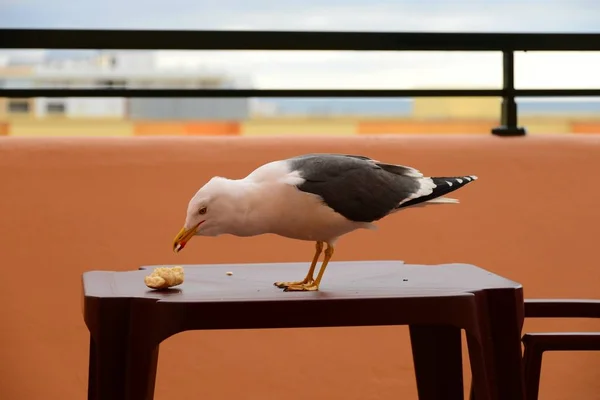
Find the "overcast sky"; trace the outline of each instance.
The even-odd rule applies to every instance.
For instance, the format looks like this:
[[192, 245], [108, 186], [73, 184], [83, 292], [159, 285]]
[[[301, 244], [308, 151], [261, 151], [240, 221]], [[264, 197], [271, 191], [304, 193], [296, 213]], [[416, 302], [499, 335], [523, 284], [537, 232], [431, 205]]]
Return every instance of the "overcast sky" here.
[[[349, 0], [247, 0], [162, 0], [0, 0], [0, 27], [20, 28], [213, 29], [406, 31], [479, 32], [600, 32], [600, 0], [373, 0], [369, 1]], [[159, 62], [163, 67], [181, 68], [200, 64], [223, 69], [232, 73], [250, 75], [257, 87], [400, 88], [435, 86], [454, 87], [497, 87], [501, 82], [500, 53], [363, 53], [339, 52], [313, 53], [273, 52], [164, 52], [158, 55]], [[517, 69], [516, 84], [521, 87], [600, 87], [600, 53], [546, 54], [527, 53], [516, 55]]]

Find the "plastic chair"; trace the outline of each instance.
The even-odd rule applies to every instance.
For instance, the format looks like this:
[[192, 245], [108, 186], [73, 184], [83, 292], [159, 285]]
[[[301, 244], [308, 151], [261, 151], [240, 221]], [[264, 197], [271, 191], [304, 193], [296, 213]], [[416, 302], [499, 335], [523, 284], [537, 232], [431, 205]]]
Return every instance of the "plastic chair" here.
[[[543, 352], [548, 351], [600, 351], [600, 332], [544, 332], [542, 333], [525, 333], [522, 339], [524, 346], [524, 376], [527, 400], [538, 400]], [[525, 299], [525, 318], [600, 318], [600, 300], [570, 299]]]

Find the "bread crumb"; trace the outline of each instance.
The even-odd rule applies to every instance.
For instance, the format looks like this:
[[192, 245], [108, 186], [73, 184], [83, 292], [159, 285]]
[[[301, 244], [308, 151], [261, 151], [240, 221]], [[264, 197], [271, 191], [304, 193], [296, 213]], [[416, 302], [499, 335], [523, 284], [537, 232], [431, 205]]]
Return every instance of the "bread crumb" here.
[[233, 272], [228, 271], [228, 272], [225, 273], [229, 276], [233, 275]]
[[175, 266], [173, 267], [158, 267], [153, 270], [152, 273], [144, 278], [144, 281], [147, 286], [154, 289], [164, 289], [179, 285], [184, 282], [184, 269], [180, 266]]

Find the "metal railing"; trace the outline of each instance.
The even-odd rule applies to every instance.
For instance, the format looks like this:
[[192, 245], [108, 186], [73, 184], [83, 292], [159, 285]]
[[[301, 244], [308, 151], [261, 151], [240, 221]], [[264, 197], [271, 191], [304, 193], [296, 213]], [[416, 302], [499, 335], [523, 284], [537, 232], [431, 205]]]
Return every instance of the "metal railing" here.
[[600, 89], [515, 89], [514, 84], [514, 51], [600, 51], [600, 34], [486, 33], [411, 33], [379, 32], [302, 32], [280, 31], [198, 31], [102, 30], [40, 29], [0, 29], [0, 49], [63, 49], [162, 50], [273, 50], [358, 51], [497, 51], [503, 52], [503, 85], [501, 89], [414, 89], [404, 90], [334, 89], [153, 89], [0, 89], [0, 97], [249, 97], [502, 97], [500, 126], [491, 130], [493, 134], [503, 136], [525, 136], [525, 128], [518, 126], [516, 97], [561, 97], [600, 96]]

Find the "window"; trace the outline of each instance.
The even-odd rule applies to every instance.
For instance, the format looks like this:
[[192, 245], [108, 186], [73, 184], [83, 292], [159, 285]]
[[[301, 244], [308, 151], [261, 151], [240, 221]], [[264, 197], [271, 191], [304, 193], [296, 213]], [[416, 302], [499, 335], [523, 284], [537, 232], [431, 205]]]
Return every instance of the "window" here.
[[60, 114], [64, 114], [65, 112], [65, 104], [60, 102], [48, 102], [46, 106], [46, 110], [48, 114], [54, 114], [52, 115]]
[[123, 80], [102, 80], [97, 82], [98, 86], [102, 88], [113, 88], [117, 87], [124, 88], [126, 87], [126, 82]]
[[28, 100], [16, 99], [10, 99], [8, 102], [8, 113], [13, 114], [25, 114], [29, 113], [30, 107]]

